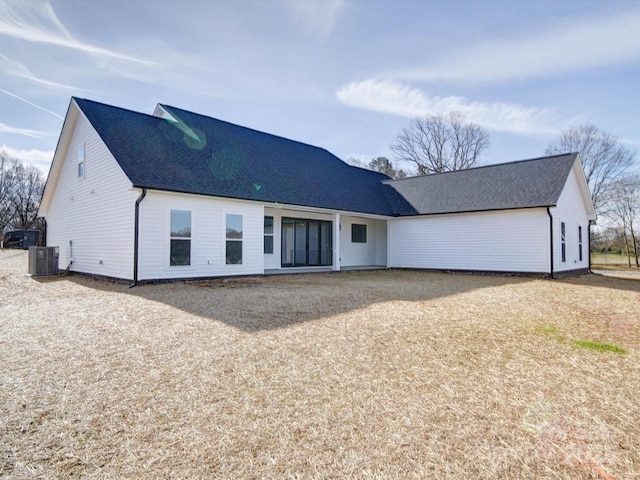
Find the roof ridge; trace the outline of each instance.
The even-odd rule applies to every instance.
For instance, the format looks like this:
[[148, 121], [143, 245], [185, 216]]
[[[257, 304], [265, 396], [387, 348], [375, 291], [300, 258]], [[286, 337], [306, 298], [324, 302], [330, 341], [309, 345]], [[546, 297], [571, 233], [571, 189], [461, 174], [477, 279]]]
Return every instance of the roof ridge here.
[[518, 164], [549, 159], [556, 157], [566, 157], [578, 155], [578, 152], [569, 152], [561, 154], [546, 155], [527, 159], [523, 159], [499, 163], [478, 166], [464, 169], [433, 173], [425, 175], [417, 175], [400, 179], [390, 179], [394, 182], [399, 182], [405, 180], [410, 180], [418, 178], [438, 176], [464, 172], [509, 165], [514, 164]]
[[97, 101], [90, 99], [72, 96], [72, 100], [76, 101], [81, 100], [80, 101], [94, 104], [131, 113], [151, 118], [165, 120], [154, 115], [130, 109]]
[[204, 114], [162, 103], [157, 103], [161, 107], [178, 111], [185, 112], [192, 115], [195, 115], [216, 121], [239, 128], [263, 135], [267, 135], [271, 137], [279, 139], [324, 151], [346, 164], [347, 163], [325, 148], [316, 145], [292, 139], [279, 135], [267, 132], [217, 118], [209, 115]]

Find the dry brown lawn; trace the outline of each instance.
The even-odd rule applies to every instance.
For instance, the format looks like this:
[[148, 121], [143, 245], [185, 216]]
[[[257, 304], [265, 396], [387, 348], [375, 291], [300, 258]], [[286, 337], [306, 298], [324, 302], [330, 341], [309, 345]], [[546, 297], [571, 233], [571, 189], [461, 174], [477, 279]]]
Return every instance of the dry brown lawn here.
[[[629, 279], [590, 275], [564, 280], [443, 274], [409, 271], [386, 271], [280, 276], [185, 284], [146, 285], [135, 288], [73, 276], [50, 279], [28, 278], [25, 253], [5, 250], [0, 257], [0, 478], [242, 478], [635, 479], [640, 475], [640, 277]], [[626, 355], [576, 347], [573, 340], [590, 340], [615, 344], [627, 350]]]

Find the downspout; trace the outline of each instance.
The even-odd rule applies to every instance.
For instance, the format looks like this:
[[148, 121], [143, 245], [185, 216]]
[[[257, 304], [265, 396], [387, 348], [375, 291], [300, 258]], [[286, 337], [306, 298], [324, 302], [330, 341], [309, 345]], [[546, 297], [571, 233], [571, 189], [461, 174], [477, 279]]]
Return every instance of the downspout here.
[[130, 288], [137, 286], [138, 282], [138, 270], [139, 248], [139, 206], [141, 202], [145, 197], [147, 192], [146, 188], [142, 188], [142, 193], [137, 199], [135, 203], [134, 243], [134, 249], [133, 272], [133, 283]]
[[547, 207], [547, 213], [549, 217], [550, 233], [550, 275], [553, 280], [554, 278], [554, 253], [553, 230], [553, 219], [552, 215], [550, 211], [550, 207]]
[[588, 259], [588, 273], [593, 273], [591, 269], [591, 233], [592, 221], [589, 221], [587, 232], [587, 239]]

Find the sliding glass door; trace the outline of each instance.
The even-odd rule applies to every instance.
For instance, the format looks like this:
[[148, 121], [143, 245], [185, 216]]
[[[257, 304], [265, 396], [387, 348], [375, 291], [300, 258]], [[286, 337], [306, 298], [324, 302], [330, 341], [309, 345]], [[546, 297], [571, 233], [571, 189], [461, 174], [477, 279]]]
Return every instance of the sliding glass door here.
[[332, 266], [332, 222], [328, 221], [301, 219], [282, 217], [282, 251], [281, 262], [283, 267], [306, 266]]

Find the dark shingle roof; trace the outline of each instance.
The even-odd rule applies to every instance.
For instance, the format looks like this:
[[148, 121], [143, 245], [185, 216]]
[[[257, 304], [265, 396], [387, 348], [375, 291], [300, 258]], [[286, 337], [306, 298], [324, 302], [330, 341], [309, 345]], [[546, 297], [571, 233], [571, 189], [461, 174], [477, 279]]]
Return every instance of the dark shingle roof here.
[[161, 107], [177, 120], [173, 121], [83, 99], [73, 98], [95, 129], [134, 186], [160, 190], [242, 199], [391, 216], [452, 213], [552, 206], [556, 204], [577, 154], [560, 155], [392, 181], [386, 175], [348, 165], [324, 149], [240, 126], [166, 105]]
[[164, 109], [179, 121], [173, 122], [164, 119], [83, 99], [73, 99], [91, 123], [134, 186], [162, 190], [331, 209], [383, 215], [408, 215], [416, 213], [395, 189], [383, 183], [388, 176], [348, 165], [326, 150], [172, 107], [163, 105]]
[[556, 205], [571, 169], [577, 157], [576, 153], [566, 154], [486, 166], [464, 170], [391, 181], [385, 181], [403, 196], [414, 208], [418, 214], [436, 214], [541, 207]]

